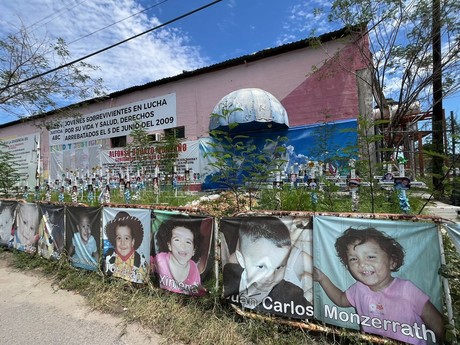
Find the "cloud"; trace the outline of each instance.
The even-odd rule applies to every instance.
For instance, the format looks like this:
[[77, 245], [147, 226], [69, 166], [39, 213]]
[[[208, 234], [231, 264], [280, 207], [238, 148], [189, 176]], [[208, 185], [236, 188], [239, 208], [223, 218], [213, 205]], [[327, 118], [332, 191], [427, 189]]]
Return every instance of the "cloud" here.
[[[159, 9], [155, 11], [148, 11], [135, 15], [144, 9], [138, 1], [130, 0], [83, 0], [68, 2], [53, 0], [30, 0], [10, 2], [2, 7], [2, 15], [9, 20], [0, 21], [0, 34], [3, 38], [8, 34], [14, 34], [20, 26], [21, 21], [38, 37], [63, 38], [67, 43], [73, 59], [77, 59], [160, 25], [161, 21], [152, 12], [158, 13]], [[191, 45], [188, 34], [167, 26], [139, 37], [88, 59], [86, 62], [99, 66], [100, 70], [94, 76], [103, 78], [106, 88], [111, 92], [170, 76], [180, 74], [184, 70], [193, 70], [208, 64], [207, 58], [201, 56], [200, 47]]]
[[332, 24], [327, 20], [327, 12], [331, 6], [330, 2], [321, 0], [312, 0], [314, 1], [300, 2], [294, 5], [290, 8], [289, 15], [283, 22], [283, 32], [277, 40], [277, 44], [282, 44], [330, 32]]

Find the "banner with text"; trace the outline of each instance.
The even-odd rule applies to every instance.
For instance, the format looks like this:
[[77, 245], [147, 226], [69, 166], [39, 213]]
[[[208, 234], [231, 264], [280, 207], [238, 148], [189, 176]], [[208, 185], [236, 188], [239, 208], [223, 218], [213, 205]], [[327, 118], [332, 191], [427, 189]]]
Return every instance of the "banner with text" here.
[[312, 232], [310, 218], [300, 217], [247, 216], [241, 217], [223, 218], [220, 223], [221, 237], [221, 254], [223, 270], [223, 295], [229, 302], [255, 311], [300, 319], [312, 319], [314, 314], [312, 300]]
[[196, 296], [201, 296], [205, 294], [206, 290], [201, 283], [209, 278], [212, 271], [214, 261], [213, 250], [213, 227], [214, 221], [212, 217], [188, 215], [165, 211], [154, 211], [152, 226], [151, 261], [153, 265], [152, 271], [156, 280], [161, 288], [177, 293]]
[[50, 181], [60, 180], [62, 185], [62, 180], [67, 179], [82, 178], [86, 176], [91, 176], [91, 173], [97, 168], [101, 166], [101, 154], [102, 140], [90, 140], [71, 144], [57, 145], [50, 147]]
[[49, 138], [50, 142], [50, 146], [64, 144], [129, 135], [131, 131], [139, 126], [148, 132], [176, 127], [176, 94], [172, 93], [159, 97], [147, 99], [137, 102], [130, 103], [96, 112], [89, 114], [61, 120], [57, 128], [50, 130]]
[[359, 329], [365, 332], [391, 338], [400, 341], [412, 344], [436, 343], [443, 334], [441, 279], [438, 273], [441, 265], [438, 232], [436, 225], [431, 223], [344, 218], [325, 216], [316, 216], [313, 221], [314, 294], [315, 318], [327, 323], [346, 328]]
[[[136, 167], [142, 168], [147, 173], [154, 174], [155, 165], [159, 163], [159, 173], [164, 174], [165, 172], [162, 165], [162, 161], [167, 153], [160, 147], [150, 146], [152, 147], [138, 148], [131, 150], [124, 148], [117, 148], [101, 151], [101, 165], [103, 171], [110, 170], [114, 173], [128, 171], [130, 176], [135, 176], [138, 172]], [[199, 183], [201, 174], [199, 141], [185, 141], [179, 143], [176, 148], [178, 155], [176, 161], [177, 174], [181, 176], [188, 170], [190, 174], [190, 181]], [[142, 162], [135, 162], [136, 157], [142, 157]], [[129, 175], [122, 172], [122, 176]], [[167, 174], [172, 173], [168, 171]]]
[[[115, 148], [107, 150], [100, 149], [102, 145], [101, 140], [92, 140], [92, 141], [63, 145], [56, 145], [50, 148], [50, 181], [67, 179], [80, 178], [87, 176], [92, 176], [97, 168], [96, 174], [106, 176], [108, 170], [111, 171], [112, 176], [119, 173], [123, 176], [127, 175], [127, 171], [132, 178], [138, 173], [138, 168], [142, 168], [143, 173], [154, 175], [155, 163], [159, 163], [159, 173], [164, 174], [161, 163], [165, 153], [161, 148], [153, 146], [134, 150], [142, 152], [134, 152], [126, 148]], [[177, 173], [181, 176], [188, 170], [190, 174], [190, 183], [201, 183], [202, 170], [199, 145], [199, 141], [185, 141], [178, 144], [177, 148], [178, 156], [176, 162]], [[145, 161], [140, 163], [132, 161], [138, 157], [142, 157]]]
[[37, 168], [40, 172], [39, 165], [39, 154], [40, 133], [34, 133], [26, 136], [16, 136], [1, 138], [0, 139], [7, 147], [6, 151], [13, 155], [11, 162], [19, 175], [19, 180], [18, 182], [30, 187], [35, 185], [35, 179]]

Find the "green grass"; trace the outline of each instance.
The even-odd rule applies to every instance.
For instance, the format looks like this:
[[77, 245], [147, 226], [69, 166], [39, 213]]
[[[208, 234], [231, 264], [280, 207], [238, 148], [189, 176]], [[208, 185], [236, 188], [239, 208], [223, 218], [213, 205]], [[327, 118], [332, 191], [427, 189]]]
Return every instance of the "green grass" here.
[[[151, 329], [162, 336], [165, 344], [176, 342], [207, 345], [256, 344], [373, 344], [373, 340], [367, 340], [354, 331], [331, 327], [318, 331], [304, 323], [287, 319], [251, 314], [247, 317], [239, 314], [221, 298], [220, 291], [213, 290], [215, 282], [208, 283], [209, 294], [201, 298], [192, 298], [162, 290], [152, 284], [141, 286], [114, 278], [107, 278], [100, 272], [90, 272], [72, 267], [64, 256], [58, 261], [52, 261], [17, 251], [7, 252], [0, 248], [0, 255], [12, 255], [14, 267], [23, 270], [38, 270], [52, 278], [57, 286], [63, 289], [75, 291], [84, 296], [91, 308], [118, 316], [128, 322], [136, 321], [146, 328]], [[291, 211], [351, 212], [351, 198], [345, 193], [339, 194], [334, 187], [318, 192], [318, 204], [312, 203], [310, 190], [302, 188], [294, 189], [285, 186], [280, 193], [282, 210]], [[449, 281], [453, 312], [456, 328], [447, 326], [447, 340], [451, 344], [460, 330], [460, 256], [455, 250], [448, 236], [443, 236], [447, 266], [442, 268], [441, 273]], [[227, 194], [219, 200], [201, 203], [203, 210], [216, 217], [227, 216], [236, 212], [234, 196]], [[398, 197], [395, 193], [379, 190], [374, 201], [375, 212], [384, 213], [400, 213]], [[275, 190], [266, 190], [256, 195], [250, 203], [247, 196], [241, 195], [243, 206], [253, 205], [254, 209], [274, 209], [276, 205]], [[160, 195], [158, 203], [166, 203], [170, 206], [184, 205], [197, 198], [181, 191], [176, 195], [173, 190], [166, 191]], [[371, 200], [364, 187], [360, 194], [359, 212], [370, 212]], [[418, 213], [425, 202], [410, 191], [408, 194], [413, 214]], [[151, 205], [157, 203], [156, 196], [146, 191], [137, 203]], [[113, 203], [123, 203], [121, 195], [113, 194]]]

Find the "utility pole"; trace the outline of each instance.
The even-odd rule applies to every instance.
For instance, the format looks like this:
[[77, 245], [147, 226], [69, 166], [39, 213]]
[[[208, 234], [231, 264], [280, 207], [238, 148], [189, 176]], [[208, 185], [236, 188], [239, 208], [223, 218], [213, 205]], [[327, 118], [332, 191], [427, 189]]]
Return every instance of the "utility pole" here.
[[457, 168], [456, 145], [456, 140], [455, 142], [456, 131], [455, 126], [456, 128], [454, 117], [454, 113], [455, 112], [451, 111], [450, 116], [451, 127], [452, 149], [452, 160], [453, 184], [451, 200], [451, 201], [453, 205], [457, 206], [459, 205], [460, 197], [460, 192], [457, 179]]
[[444, 190], [442, 182], [444, 159], [443, 112], [443, 107], [442, 100], [443, 96], [442, 87], [442, 72], [441, 49], [441, 9], [440, 0], [433, 0], [432, 5], [432, 41], [433, 63], [433, 104], [432, 127], [433, 149], [436, 154], [433, 156], [432, 161], [433, 185], [436, 192], [439, 193], [438, 196], [442, 195]]

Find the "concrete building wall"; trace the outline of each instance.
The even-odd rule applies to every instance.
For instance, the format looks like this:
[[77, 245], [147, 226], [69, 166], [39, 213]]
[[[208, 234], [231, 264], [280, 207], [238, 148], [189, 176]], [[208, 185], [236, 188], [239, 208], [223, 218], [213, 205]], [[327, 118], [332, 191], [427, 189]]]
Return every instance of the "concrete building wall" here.
[[[177, 126], [185, 126], [185, 140], [193, 140], [208, 135], [210, 115], [213, 109], [222, 98], [233, 91], [244, 88], [259, 88], [269, 92], [279, 100], [287, 111], [290, 127], [356, 118], [359, 113], [358, 86], [355, 73], [365, 68], [356, 45], [351, 44], [345, 39], [332, 39], [317, 47], [311, 47], [306, 43], [300, 49], [298, 45], [293, 50], [287, 48], [274, 55], [269, 49], [265, 57], [263, 52], [254, 53], [257, 59], [250, 55], [196, 71], [186, 72], [179, 76], [113, 93], [105, 100], [83, 104], [72, 109], [74, 114], [84, 115], [102, 111], [134, 102], [176, 93], [176, 104]], [[58, 119], [60, 115], [51, 114], [41, 118], [0, 126], [0, 139], [15, 136], [22, 136], [39, 132], [41, 140], [40, 145], [43, 170], [48, 168], [50, 151], [49, 132], [42, 124]], [[108, 149], [109, 141], [103, 140], [103, 146]]]

